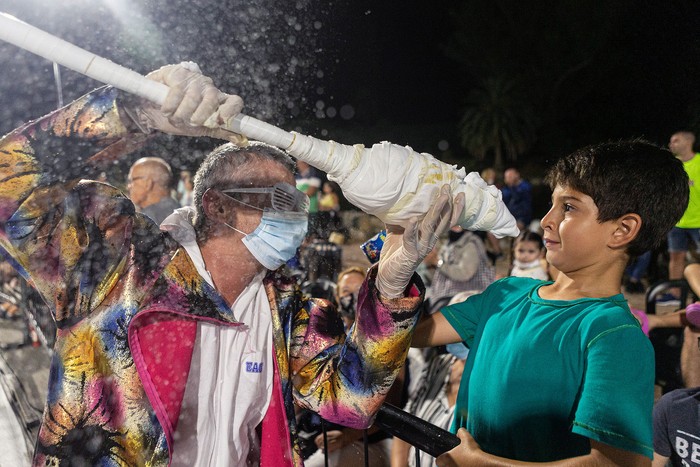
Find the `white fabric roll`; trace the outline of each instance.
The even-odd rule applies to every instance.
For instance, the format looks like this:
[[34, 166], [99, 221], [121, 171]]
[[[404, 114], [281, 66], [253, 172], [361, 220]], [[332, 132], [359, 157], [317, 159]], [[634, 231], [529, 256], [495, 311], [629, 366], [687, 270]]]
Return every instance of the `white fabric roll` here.
[[442, 185], [450, 184], [454, 196], [463, 191], [466, 197], [465, 209], [458, 222], [465, 229], [491, 231], [496, 237], [517, 236], [519, 232], [515, 220], [502, 201], [501, 192], [496, 187], [487, 185], [476, 172], [465, 175], [465, 169], [443, 163], [427, 153], [418, 153], [408, 146], [404, 147], [387, 142], [373, 145], [370, 150], [359, 144], [352, 146], [317, 139], [294, 132], [294, 139], [287, 151], [292, 155], [327, 173], [329, 179], [338, 183], [348, 201], [365, 212], [376, 216], [386, 223], [404, 225], [409, 219], [426, 213], [438, 196]]

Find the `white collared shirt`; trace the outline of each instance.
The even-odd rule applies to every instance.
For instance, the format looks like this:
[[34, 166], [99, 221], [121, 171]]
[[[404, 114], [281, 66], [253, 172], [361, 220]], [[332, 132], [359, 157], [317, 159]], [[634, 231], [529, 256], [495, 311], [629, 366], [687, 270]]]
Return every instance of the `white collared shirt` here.
[[[273, 376], [271, 311], [263, 284], [263, 271], [243, 290], [232, 306], [233, 315], [242, 326], [228, 327], [199, 321], [191, 365], [174, 440], [172, 466], [218, 466], [259, 464], [260, 443], [256, 431], [268, 408], [271, 399]], [[180, 208], [163, 222], [161, 228], [168, 231], [186, 250], [200, 274], [210, 285], [214, 285], [203, 259], [191, 223], [192, 208]]]

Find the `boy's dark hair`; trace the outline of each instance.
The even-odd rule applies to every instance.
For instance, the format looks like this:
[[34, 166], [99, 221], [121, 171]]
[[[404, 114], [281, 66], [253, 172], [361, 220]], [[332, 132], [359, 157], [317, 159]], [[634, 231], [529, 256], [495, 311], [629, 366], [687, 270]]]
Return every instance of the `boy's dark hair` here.
[[642, 225], [636, 238], [628, 245], [627, 253], [633, 257], [658, 247], [666, 234], [679, 220], [687, 208], [689, 193], [689, 180], [682, 162], [669, 151], [641, 139], [636, 139], [589, 146], [578, 150], [556, 162], [545, 179], [553, 190], [556, 185], [565, 186], [583, 193], [591, 197], [599, 210], [598, 221], [603, 222], [617, 219], [628, 213], [636, 213], [642, 218]]

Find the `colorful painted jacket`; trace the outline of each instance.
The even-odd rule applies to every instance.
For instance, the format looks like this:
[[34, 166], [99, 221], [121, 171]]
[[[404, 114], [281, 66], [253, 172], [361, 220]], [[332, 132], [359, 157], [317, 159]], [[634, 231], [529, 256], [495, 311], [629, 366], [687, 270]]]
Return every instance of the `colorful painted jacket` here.
[[[117, 91], [102, 87], [60, 110], [20, 128], [0, 139], [0, 244], [20, 272], [39, 290], [55, 317], [58, 329], [50, 373], [48, 398], [36, 446], [34, 465], [63, 465], [66, 461], [91, 465], [169, 465], [172, 440], [187, 379], [198, 321], [210, 321], [225, 326], [238, 326], [223, 298], [200, 277], [185, 250], [143, 215], [136, 214], [132, 202], [112, 186], [86, 180], [105, 162], [109, 163], [146, 136], [130, 128]], [[355, 428], [369, 427], [406, 355], [423, 293], [421, 284], [413, 284], [409, 297], [383, 302], [377, 297], [373, 271], [361, 292], [354, 333], [346, 341], [341, 320], [327, 302], [303, 297], [292, 281], [273, 271], [263, 281], [272, 310], [275, 374], [271, 404], [262, 424], [261, 465], [302, 465], [296, 441], [293, 402], [319, 412], [324, 418]]]

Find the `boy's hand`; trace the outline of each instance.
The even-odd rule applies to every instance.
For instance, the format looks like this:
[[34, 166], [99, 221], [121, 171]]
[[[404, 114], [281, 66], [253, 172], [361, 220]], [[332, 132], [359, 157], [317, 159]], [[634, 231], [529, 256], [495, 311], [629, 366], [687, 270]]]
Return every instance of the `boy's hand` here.
[[457, 435], [461, 441], [459, 445], [450, 451], [439, 456], [436, 460], [437, 467], [456, 467], [466, 465], [481, 465], [480, 456], [483, 452], [475, 440], [465, 428], [459, 428]]
[[243, 101], [239, 96], [225, 94], [217, 89], [210, 78], [203, 75], [196, 64], [192, 62], [184, 62], [177, 65], [167, 65], [148, 74], [147, 78], [167, 85], [170, 89], [165, 101], [160, 108], [155, 104], [144, 101], [140, 107], [138, 114], [138, 123], [148, 129], [155, 129], [169, 134], [189, 136], [208, 136], [228, 140], [237, 144], [245, 143], [246, 137], [221, 129], [243, 109]]
[[396, 298], [404, 295], [404, 291], [417, 267], [434, 247], [441, 234], [456, 222], [464, 206], [464, 194], [460, 193], [453, 202], [449, 185], [444, 185], [433, 207], [421, 218], [413, 218], [404, 229], [399, 226], [387, 225], [387, 235], [380, 256], [377, 277], [377, 288], [382, 296], [388, 298]]

